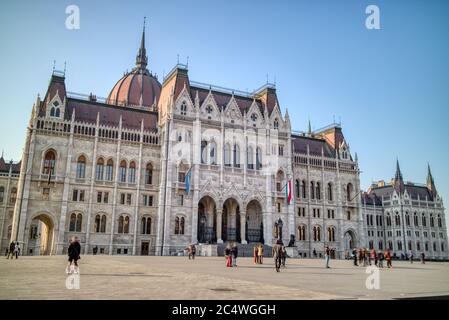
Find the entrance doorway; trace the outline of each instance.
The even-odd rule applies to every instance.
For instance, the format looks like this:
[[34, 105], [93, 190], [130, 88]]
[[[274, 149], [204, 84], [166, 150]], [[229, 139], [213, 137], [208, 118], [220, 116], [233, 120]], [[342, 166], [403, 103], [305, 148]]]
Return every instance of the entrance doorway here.
[[29, 232], [28, 247], [30, 255], [49, 255], [53, 253], [54, 235], [54, 225], [51, 217], [46, 214], [42, 214], [37, 216], [32, 220], [30, 225]]
[[149, 242], [147, 241], [142, 241], [141, 244], [141, 255], [144, 256], [148, 256], [149, 254]]

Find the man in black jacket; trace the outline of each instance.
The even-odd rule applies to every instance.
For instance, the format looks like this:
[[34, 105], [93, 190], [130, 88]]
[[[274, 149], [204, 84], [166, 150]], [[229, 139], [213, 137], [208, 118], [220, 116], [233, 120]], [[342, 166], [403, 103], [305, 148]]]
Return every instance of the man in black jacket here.
[[80, 259], [80, 255], [81, 247], [78, 241], [78, 237], [72, 237], [70, 244], [68, 248], [68, 265], [66, 269], [66, 273], [69, 274], [71, 271], [71, 266], [73, 262], [74, 264], [74, 272], [75, 274], [79, 273], [79, 269], [77, 261]]

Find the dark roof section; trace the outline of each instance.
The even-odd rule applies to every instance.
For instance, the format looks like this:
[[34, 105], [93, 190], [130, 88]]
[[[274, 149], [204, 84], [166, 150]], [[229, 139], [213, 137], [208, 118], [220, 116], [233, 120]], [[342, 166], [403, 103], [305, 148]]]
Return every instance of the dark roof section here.
[[100, 124], [111, 126], [119, 126], [120, 114], [122, 117], [122, 127], [125, 128], [141, 130], [141, 120], [144, 119], [144, 130], [157, 131], [158, 127], [158, 116], [157, 112], [117, 106], [99, 103], [97, 102], [80, 100], [71, 98], [67, 98], [67, 106], [65, 116], [66, 120], [70, 120], [74, 109], [75, 109], [75, 121], [79, 121], [96, 124], [97, 113], [100, 113]]
[[309, 137], [296, 135], [292, 135], [292, 146], [295, 152], [301, 153], [303, 154], [307, 154], [307, 146], [309, 146], [309, 151], [310, 155], [318, 156], [322, 156], [322, 149], [325, 157], [335, 158], [335, 152], [331, 146], [323, 139]]
[[[232, 94], [196, 87], [191, 85], [190, 88], [190, 94], [194, 102], [196, 95], [196, 91], [198, 91], [198, 94], [200, 105], [205, 101], [210, 92], [211, 92], [220, 110], [224, 109], [228, 104], [232, 97]], [[248, 111], [251, 106], [253, 102], [253, 99], [249, 97], [240, 96], [234, 94], [234, 97], [239, 108], [243, 116], [244, 111]], [[262, 105], [261, 100], [256, 100], [257, 105], [259, 106], [259, 110], [263, 117], [264, 113]]]
[[45, 116], [45, 108], [49, 102], [53, 99], [57, 92], [62, 102], [66, 96], [65, 77], [61, 74], [54, 71], [50, 80], [48, 88], [45, 97], [40, 106], [39, 111], [39, 116]]
[[20, 161], [17, 163], [5, 162], [4, 158], [2, 157], [0, 157], [0, 172], [2, 172], [9, 173], [11, 166], [12, 168], [12, 173], [20, 173], [21, 161]]
[[[404, 190], [408, 193], [412, 200], [417, 200], [419, 195], [419, 199], [422, 200], [428, 199], [428, 201], [433, 201], [434, 199], [431, 192], [429, 191], [427, 187], [423, 186], [418, 186], [407, 182], [404, 186]], [[371, 187], [366, 196], [371, 197], [377, 197], [381, 203], [382, 197], [386, 197], [391, 198], [395, 189], [391, 184], [381, 187]], [[366, 204], [370, 204], [368, 201]]]
[[375, 205], [378, 206], [382, 206], [382, 201], [380, 197], [375, 193], [370, 193], [364, 192], [362, 195], [362, 203], [373, 206]]

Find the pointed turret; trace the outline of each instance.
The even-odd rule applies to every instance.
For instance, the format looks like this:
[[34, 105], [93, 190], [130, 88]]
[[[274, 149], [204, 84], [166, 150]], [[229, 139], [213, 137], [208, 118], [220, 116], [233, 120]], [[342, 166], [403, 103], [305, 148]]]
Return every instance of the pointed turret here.
[[145, 70], [148, 62], [148, 59], [146, 54], [145, 41], [145, 27], [146, 19], [144, 16], [144, 22], [142, 35], [140, 47], [138, 53], [136, 57], [136, 65], [138, 69]]
[[437, 194], [437, 191], [435, 186], [433, 177], [431, 171], [429, 163], [428, 165], [427, 183], [427, 187], [429, 191], [434, 199]]
[[398, 158], [397, 160], [396, 167], [396, 171], [394, 181], [394, 187], [398, 193], [402, 193], [404, 190], [404, 183], [402, 174], [400, 168]]
[[309, 117], [308, 124], [308, 135], [309, 137], [312, 136], [312, 131], [310, 118]]

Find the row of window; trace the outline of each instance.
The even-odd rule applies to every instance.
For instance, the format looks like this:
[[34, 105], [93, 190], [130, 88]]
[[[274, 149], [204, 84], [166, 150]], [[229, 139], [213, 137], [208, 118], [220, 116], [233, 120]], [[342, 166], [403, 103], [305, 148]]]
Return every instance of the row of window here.
[[[14, 204], [16, 202], [17, 194], [17, 188], [15, 187], [13, 187], [10, 192], [9, 198], [9, 202], [10, 204]], [[4, 186], [0, 186], [0, 203], [2, 203], [4, 202], [5, 194], [5, 190]]]
[[[233, 146], [231, 151], [231, 144], [226, 143], [224, 147], [224, 153], [223, 160], [225, 166], [229, 167], [233, 166], [233, 167], [241, 168], [240, 153], [240, 147], [236, 142]], [[217, 158], [217, 146], [215, 142], [208, 142], [203, 140], [201, 143], [201, 164], [208, 164], [215, 165], [218, 163]], [[246, 161], [247, 169], [253, 169], [260, 170], [262, 167], [262, 152], [260, 147], [256, 147], [255, 154], [252, 146], [248, 146], [246, 152]], [[280, 150], [283, 156], [283, 146]]]
[[[319, 208], [312, 208], [312, 217], [315, 218], [320, 218], [321, 216], [321, 212]], [[297, 213], [299, 218], [300, 217], [306, 217], [306, 208], [304, 207], [299, 207]], [[327, 212], [327, 218], [330, 219], [335, 219], [335, 210], [333, 209], [328, 209]], [[346, 213], [346, 218], [347, 220], [351, 220], [351, 212], [349, 209]]]
[[[85, 198], [86, 190], [74, 189], [72, 192], [72, 201], [77, 202], [83, 202], [87, 199]], [[133, 193], [120, 193], [120, 197], [119, 202], [122, 205], [132, 205], [132, 199]], [[101, 203], [108, 204], [109, 202], [109, 192], [102, 191], [98, 191], [97, 194], [97, 200], [96, 198], [97, 203]], [[142, 194], [142, 200], [141, 204], [144, 206], [153, 206], [154, 201], [153, 200], [153, 195]]]
[[[71, 232], [82, 232], [82, 227], [83, 215], [80, 213], [73, 213], [70, 215], [69, 230]], [[107, 219], [106, 215], [97, 214], [95, 217], [94, 228], [94, 232], [99, 233], [105, 233], [106, 231]], [[129, 234], [130, 217], [127, 215], [122, 215], [118, 218], [117, 233], [122, 234]], [[152, 217], [145, 216], [141, 218], [140, 230], [140, 234], [148, 235], [152, 234]], [[174, 235], [184, 235], [185, 231], [185, 217], [181, 216], [176, 216], [175, 218]], [[30, 232], [30, 238], [34, 238], [33, 231]]]
[[[321, 241], [322, 228], [319, 226], [314, 226], [312, 230], [312, 240], [316, 242]], [[305, 241], [306, 239], [306, 227], [305, 225], [301, 225], [297, 227], [297, 240], [301, 241]], [[327, 229], [327, 241], [331, 242], [335, 242], [335, 240], [336, 228], [333, 226], [329, 226]]]
[[[369, 226], [374, 226], [374, 215], [368, 214], [366, 217], [366, 224]], [[396, 226], [401, 226], [401, 217], [399, 213], [395, 211], [394, 221]], [[419, 227], [419, 215], [415, 212], [413, 216], [413, 224], [415, 227]], [[376, 226], [383, 226], [383, 216], [379, 215], [376, 215]], [[423, 227], [427, 227], [427, 218], [425, 213], [422, 213], [421, 218], [421, 224]], [[406, 212], [405, 217], [405, 226], [411, 226], [411, 218], [408, 212]], [[386, 226], [392, 226], [392, 219], [391, 215], [387, 212], [386, 219]], [[438, 213], [437, 220], [437, 224], [439, 228], [443, 227], [442, 217]], [[430, 214], [429, 223], [430, 221], [430, 227], [435, 227], [435, 220], [433, 214]]]
[[[396, 246], [394, 246], [394, 242], [390, 239], [387, 243], [387, 248], [392, 251], [397, 250], [402, 251], [403, 249], [403, 244], [401, 240], [396, 241]], [[422, 251], [421, 244], [418, 240], [415, 244], [411, 241], [407, 241], [407, 250], [411, 251], [413, 250]], [[433, 242], [432, 247], [433, 251], [438, 251], [439, 248], [442, 253], [446, 250], [445, 246], [445, 242], [441, 242], [439, 247], [438, 249], [438, 245], [437, 242]], [[379, 241], [377, 245], [377, 249], [382, 250], [383, 250], [383, 241]], [[372, 240], [368, 242], [369, 246], [369, 249], [375, 249], [374, 246], [374, 241]], [[429, 251], [429, 242], [425, 242], [424, 245], [424, 251]]]
[[[95, 172], [95, 179], [98, 181], [113, 181], [114, 177], [114, 161], [111, 159], [106, 160], [102, 158], [99, 158], [96, 163]], [[128, 182], [132, 184], [136, 183], [136, 162], [132, 161], [128, 164], [126, 160], [121, 160], [119, 168], [119, 182], [124, 183]], [[55, 170], [56, 160], [56, 152], [53, 150], [48, 150], [45, 154], [42, 173], [48, 175], [53, 175]], [[77, 158], [76, 173], [76, 179], [84, 179], [86, 176], [86, 157], [82, 155]], [[150, 185], [153, 183], [153, 167], [151, 163], [148, 163], [145, 168], [144, 181], [145, 184]]]
[[[295, 182], [295, 194], [296, 198], [307, 199], [308, 194], [307, 193], [307, 184], [305, 180], [301, 181], [297, 179]], [[321, 200], [322, 196], [321, 186], [320, 182], [311, 181], [309, 185], [309, 193], [310, 199], [314, 199]], [[326, 188], [326, 196], [327, 200], [332, 201], [334, 200], [333, 185], [330, 181]], [[350, 182], [346, 186], [346, 201], [352, 201], [354, 196], [353, 193], [353, 186]]]

